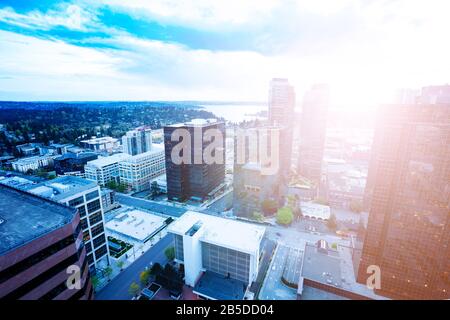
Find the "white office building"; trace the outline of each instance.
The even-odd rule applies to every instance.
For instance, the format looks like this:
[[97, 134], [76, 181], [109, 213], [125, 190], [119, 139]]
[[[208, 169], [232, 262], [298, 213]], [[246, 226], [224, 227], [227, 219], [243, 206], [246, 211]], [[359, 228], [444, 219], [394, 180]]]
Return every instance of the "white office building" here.
[[152, 150], [152, 132], [151, 127], [143, 126], [127, 132], [122, 138], [123, 152], [128, 154], [133, 155], [141, 154]]
[[95, 160], [88, 162], [85, 166], [85, 175], [86, 179], [92, 180], [97, 182], [100, 186], [106, 186], [111, 180], [118, 181], [119, 177], [119, 163], [124, 160], [130, 157], [129, 154], [119, 153], [106, 157], [101, 157]]
[[119, 163], [119, 170], [120, 182], [129, 186], [135, 191], [140, 191], [150, 189], [150, 181], [159, 176], [165, 173], [165, 155], [163, 146], [157, 145], [153, 145], [150, 151], [132, 156], [124, 160]]
[[89, 149], [95, 152], [106, 152], [110, 153], [114, 150], [118, 148], [119, 144], [119, 140], [115, 138], [109, 137], [104, 137], [96, 138], [98, 137], [93, 137], [90, 139], [81, 141], [81, 145], [85, 148]]
[[184, 264], [185, 276], [185, 283], [193, 288], [205, 272], [210, 272], [231, 279], [235, 279], [247, 286], [251, 284], [256, 278], [259, 270], [259, 260], [262, 242], [265, 231], [265, 227], [253, 224], [246, 223], [191, 211], [188, 211], [168, 227], [168, 232], [174, 234], [174, 242], [176, 262]]
[[45, 155], [41, 156], [35, 156], [24, 158], [19, 159], [16, 161], [12, 162], [12, 166], [13, 170], [23, 173], [27, 173], [30, 170], [34, 171], [35, 170], [46, 167], [53, 166], [54, 161], [54, 156], [48, 155]]

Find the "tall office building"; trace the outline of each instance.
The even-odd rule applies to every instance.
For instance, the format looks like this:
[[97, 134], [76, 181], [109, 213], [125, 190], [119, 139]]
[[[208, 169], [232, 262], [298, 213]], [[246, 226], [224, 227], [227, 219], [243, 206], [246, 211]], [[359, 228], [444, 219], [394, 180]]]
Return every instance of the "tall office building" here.
[[[77, 209], [68, 207], [29, 193], [0, 184], [0, 248], [0, 299], [49, 300], [93, 299], [93, 288], [91, 284], [85, 247], [82, 239], [83, 235], [79, 216]], [[80, 289], [67, 287], [67, 281], [69, 276], [68, 267], [74, 268], [78, 267], [80, 271]]]
[[289, 84], [288, 79], [275, 78], [270, 81], [269, 96], [269, 121], [271, 125], [286, 126], [290, 126], [292, 123], [294, 113], [295, 105], [295, 92], [294, 87]]
[[370, 212], [367, 230], [358, 273], [358, 282], [365, 284], [368, 277], [367, 268], [372, 265], [380, 267], [381, 275], [381, 288], [376, 292], [393, 298], [408, 299], [450, 299], [450, 122], [450, 104], [416, 104], [414, 105], [392, 105], [381, 107], [375, 131], [374, 146], [369, 174], [368, 188], [370, 203]]
[[135, 155], [151, 151], [152, 147], [152, 132], [151, 127], [143, 126], [127, 132], [122, 138], [123, 152], [131, 155]]
[[305, 94], [303, 102], [300, 129], [300, 141], [298, 161], [298, 173], [315, 183], [318, 186], [321, 180], [322, 164], [325, 142], [327, 117], [327, 113], [329, 102], [329, 87], [326, 85], [315, 85]]
[[94, 182], [82, 178], [71, 176], [66, 176], [36, 184], [29, 180], [15, 177], [7, 178], [0, 180], [0, 184], [8, 186], [69, 206], [78, 209], [80, 220], [80, 225], [82, 230], [83, 240], [86, 248], [87, 260], [91, 274], [95, 274], [98, 269], [105, 268], [109, 263], [109, 250], [106, 241], [104, 229], [104, 214], [100, 187]]
[[[235, 129], [234, 148], [233, 183], [233, 211], [236, 216], [252, 217], [255, 212], [261, 213], [261, 203], [265, 200], [271, 199], [277, 200], [284, 186], [280, 173], [282, 164], [278, 163], [278, 168], [274, 167], [277, 170], [271, 170], [266, 173], [264, 169], [271, 165], [277, 165], [269, 160], [266, 164], [260, 157], [260, 152], [279, 158], [275, 161], [279, 162], [282, 159], [281, 148], [272, 148], [272, 134], [278, 135], [278, 140], [283, 141], [288, 130], [284, 127], [283, 128], [274, 126], [248, 127], [241, 126]], [[267, 150], [260, 150], [260, 139], [267, 139]]]
[[283, 176], [288, 177], [290, 172], [292, 152], [293, 134], [293, 120], [295, 116], [295, 90], [293, 86], [289, 84], [288, 79], [278, 78], [273, 78], [270, 83], [268, 108], [269, 118], [269, 125], [287, 129], [284, 139], [280, 140], [280, 146], [282, 158], [280, 160], [281, 173]]
[[[225, 171], [225, 127], [223, 122], [220, 122], [215, 119], [195, 119], [189, 122], [176, 124], [164, 127], [165, 160], [166, 164], [167, 188], [168, 200], [183, 201], [190, 199], [201, 201], [211, 196], [216, 192], [224, 185]], [[190, 145], [190, 157], [188, 163], [175, 164], [172, 158], [172, 149], [179, 144], [182, 139], [175, 141], [171, 139], [173, 132], [178, 129], [183, 129], [190, 134], [186, 145]], [[204, 137], [205, 132], [210, 129], [216, 129], [220, 131], [222, 135], [222, 146], [214, 149], [214, 152], [222, 153], [223, 163], [216, 163], [208, 164], [203, 157], [205, 150], [212, 142], [207, 141]], [[194, 158], [199, 157], [199, 160]]]

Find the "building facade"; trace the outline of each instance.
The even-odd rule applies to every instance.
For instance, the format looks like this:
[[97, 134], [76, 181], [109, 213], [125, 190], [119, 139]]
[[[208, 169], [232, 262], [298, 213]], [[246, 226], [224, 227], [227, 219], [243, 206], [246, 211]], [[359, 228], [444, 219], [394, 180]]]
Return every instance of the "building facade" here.
[[119, 163], [124, 160], [130, 157], [129, 155], [123, 153], [119, 153], [106, 157], [101, 157], [96, 160], [90, 161], [85, 165], [85, 175], [86, 179], [92, 180], [97, 182], [101, 186], [105, 186], [111, 181], [119, 182]]
[[122, 138], [123, 152], [131, 155], [135, 155], [151, 151], [152, 147], [152, 131], [150, 127], [143, 126], [127, 132]]
[[89, 266], [91, 274], [95, 274], [98, 269], [102, 269], [109, 265], [109, 253], [104, 230], [104, 213], [100, 188], [96, 183], [77, 177], [66, 176], [57, 178], [41, 184], [30, 186], [26, 188], [28, 192], [44, 197], [65, 205], [78, 209], [80, 217], [80, 224], [85, 245], [87, 257], [87, 262]]
[[54, 166], [55, 170], [58, 175], [63, 175], [67, 173], [84, 173], [84, 166], [90, 161], [96, 160], [99, 156], [97, 154], [90, 152], [80, 153], [76, 154], [72, 153], [66, 153], [54, 159]]
[[322, 175], [322, 165], [325, 143], [327, 116], [329, 101], [329, 89], [327, 85], [315, 85], [305, 94], [302, 109], [300, 128], [300, 140], [297, 171], [299, 174], [312, 181], [319, 187]]
[[[202, 120], [204, 119], [195, 119], [190, 122], [177, 124], [164, 127], [164, 138], [166, 169], [168, 200], [183, 201], [190, 199], [201, 201], [211, 196], [224, 184], [225, 172], [225, 124], [214, 119]], [[187, 163], [183, 162], [179, 164], [175, 163], [172, 158], [172, 149], [180, 143], [180, 140], [172, 141], [172, 134], [178, 129], [182, 129], [189, 133], [189, 140], [186, 145], [190, 150], [190, 158]], [[222, 137], [222, 146], [214, 148], [213, 152], [222, 154], [223, 163], [216, 163], [208, 164], [203, 157], [204, 152], [212, 142], [207, 141], [203, 135], [210, 129], [221, 131]], [[200, 157], [200, 161], [196, 161], [196, 155]]]
[[249, 286], [256, 278], [258, 273], [261, 242], [265, 232], [264, 227], [222, 218], [191, 211], [188, 211], [168, 227], [168, 232], [174, 235], [175, 260], [184, 265], [185, 275], [185, 283], [193, 288], [206, 270], [229, 278], [239, 280]]
[[114, 151], [119, 146], [119, 142], [118, 139], [110, 137], [102, 137], [98, 138], [94, 137], [92, 138], [87, 140], [83, 140], [80, 142], [82, 147], [89, 149], [95, 152], [106, 152], [110, 153]]
[[12, 166], [13, 170], [23, 173], [26, 173], [30, 171], [34, 171], [43, 168], [52, 167], [54, 163], [54, 156], [45, 155], [43, 156], [35, 156], [24, 158], [19, 159], [13, 162], [12, 161]]
[[450, 267], [450, 105], [414, 104], [416, 105], [394, 105], [384, 106], [379, 112], [369, 173], [368, 191], [370, 202], [370, 213], [358, 275], [358, 282], [365, 283], [369, 275], [367, 271], [369, 266], [379, 266], [381, 273], [381, 286], [377, 293], [393, 298], [406, 299], [450, 299], [449, 273]]
[[[0, 206], [0, 299], [49, 300], [93, 299], [93, 288], [91, 283], [85, 246], [82, 239], [83, 235], [79, 215], [76, 209], [65, 206], [11, 187], [0, 185], [0, 203], [7, 203], [8, 206]], [[68, 270], [80, 271], [80, 289], [68, 287], [67, 283], [69, 274]]]
[[150, 184], [151, 180], [165, 173], [165, 158], [164, 147], [155, 144], [150, 151], [132, 156], [119, 163], [119, 172], [120, 182], [128, 186], [137, 192], [150, 189]]

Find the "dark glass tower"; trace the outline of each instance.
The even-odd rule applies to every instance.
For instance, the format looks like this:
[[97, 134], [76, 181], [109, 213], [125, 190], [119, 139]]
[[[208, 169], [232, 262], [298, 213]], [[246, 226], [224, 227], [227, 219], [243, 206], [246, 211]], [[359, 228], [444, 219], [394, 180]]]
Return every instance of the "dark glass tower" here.
[[379, 266], [381, 271], [381, 288], [378, 293], [392, 298], [409, 299], [450, 299], [450, 293], [450, 114], [450, 105], [414, 104], [416, 105], [394, 105], [384, 106], [380, 111], [375, 134], [371, 165], [369, 169], [369, 183], [366, 190], [370, 204], [370, 215], [358, 275], [358, 281], [365, 284], [368, 277], [367, 268], [371, 265]]
[[[172, 125], [164, 127], [164, 134], [165, 154], [167, 185], [168, 200], [183, 201], [191, 199], [201, 201], [207, 198], [219, 188], [224, 183], [225, 173], [225, 126], [223, 122], [216, 121], [215, 119], [209, 120], [195, 119], [190, 122]], [[201, 163], [195, 163], [195, 154], [203, 154], [205, 150], [211, 142], [202, 139], [198, 146], [194, 140], [197, 133], [203, 137], [207, 129], [217, 129], [222, 133], [223, 141], [223, 145], [219, 148], [215, 148], [214, 152], [219, 152], [223, 153], [223, 163], [219, 163], [207, 164], [203, 158]], [[181, 142], [177, 141], [171, 141], [172, 133], [177, 129], [184, 129], [188, 131], [190, 135], [191, 155], [190, 163], [175, 164], [172, 160], [172, 149]]]

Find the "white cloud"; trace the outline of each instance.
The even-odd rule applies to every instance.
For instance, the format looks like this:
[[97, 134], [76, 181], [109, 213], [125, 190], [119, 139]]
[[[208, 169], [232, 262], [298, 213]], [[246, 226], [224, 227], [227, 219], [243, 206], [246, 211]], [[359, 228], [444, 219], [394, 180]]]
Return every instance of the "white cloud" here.
[[74, 4], [68, 5], [60, 5], [57, 10], [50, 10], [44, 13], [38, 10], [34, 10], [26, 13], [26, 14], [17, 13], [13, 8], [7, 7], [0, 10], [0, 21], [10, 24], [25, 28], [28, 28], [44, 30], [48, 30], [54, 27], [61, 26], [69, 29], [83, 31], [87, 31], [89, 26], [96, 20], [95, 15], [92, 14], [79, 6]]

